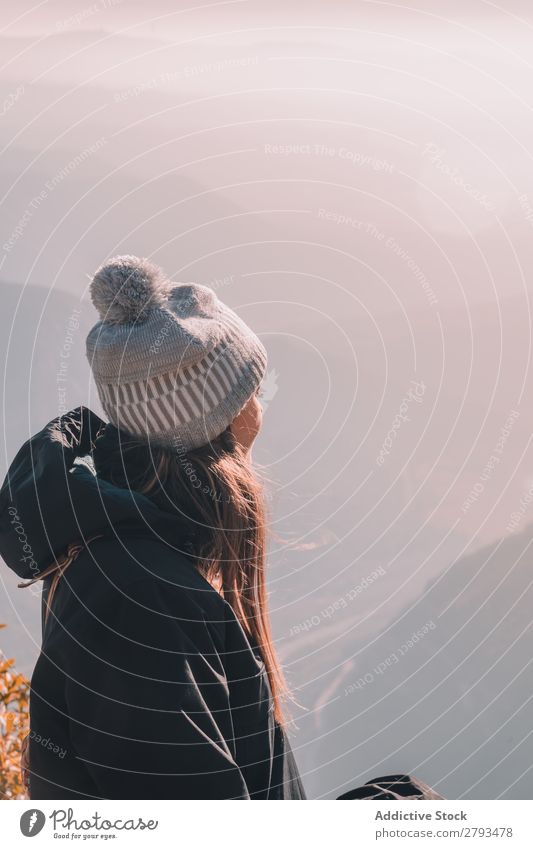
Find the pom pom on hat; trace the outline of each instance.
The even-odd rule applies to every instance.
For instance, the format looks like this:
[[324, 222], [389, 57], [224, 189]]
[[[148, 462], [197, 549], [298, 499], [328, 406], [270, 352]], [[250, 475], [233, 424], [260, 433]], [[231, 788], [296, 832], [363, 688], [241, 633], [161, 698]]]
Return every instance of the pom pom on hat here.
[[90, 284], [90, 292], [93, 303], [99, 313], [101, 320], [107, 323], [132, 323], [145, 318], [150, 310], [161, 304], [169, 290], [170, 285], [161, 268], [144, 258], [128, 255], [114, 257], [98, 268]]

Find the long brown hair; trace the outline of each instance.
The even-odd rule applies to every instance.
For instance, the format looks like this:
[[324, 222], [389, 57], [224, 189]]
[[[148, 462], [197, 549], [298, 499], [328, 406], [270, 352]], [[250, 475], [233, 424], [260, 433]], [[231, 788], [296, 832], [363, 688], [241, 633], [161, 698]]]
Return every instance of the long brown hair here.
[[94, 454], [96, 470], [113, 483], [147, 495], [165, 511], [174, 513], [183, 531], [183, 548], [196, 559], [197, 568], [231, 605], [244, 630], [259, 648], [267, 673], [273, 697], [275, 719], [285, 725], [284, 713], [290, 694], [273, 644], [268, 607], [265, 570], [266, 562], [266, 504], [264, 484], [229, 428], [205, 446], [184, 452], [177, 442], [175, 447], [165, 447], [141, 442], [121, 432], [117, 449], [99, 455], [97, 439]]

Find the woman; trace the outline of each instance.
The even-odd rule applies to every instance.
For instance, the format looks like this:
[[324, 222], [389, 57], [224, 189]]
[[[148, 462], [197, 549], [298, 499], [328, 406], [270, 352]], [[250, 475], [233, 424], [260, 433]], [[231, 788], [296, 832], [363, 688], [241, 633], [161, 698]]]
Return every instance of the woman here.
[[204, 285], [170, 283], [159, 268], [144, 259], [122, 255], [101, 266], [91, 282], [91, 296], [101, 318], [87, 336], [87, 352], [107, 423], [84, 406], [54, 420], [21, 448], [9, 470], [0, 495], [0, 554], [14, 571], [28, 582], [43, 580], [43, 644], [31, 682], [29, 754], [30, 798], [303, 799], [304, 792], [287, 738], [282, 709], [287, 693], [270, 634], [265, 585], [265, 517], [262, 488], [251, 464], [251, 446], [262, 422], [258, 393], [266, 366], [266, 351], [256, 335]]

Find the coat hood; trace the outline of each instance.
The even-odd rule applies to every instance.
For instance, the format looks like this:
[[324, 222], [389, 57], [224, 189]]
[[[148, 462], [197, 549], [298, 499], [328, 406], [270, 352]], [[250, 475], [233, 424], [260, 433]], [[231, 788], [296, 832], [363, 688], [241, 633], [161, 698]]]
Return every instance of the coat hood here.
[[97, 475], [91, 453], [97, 440], [109, 447], [118, 442], [119, 431], [86, 407], [81, 406], [50, 422], [20, 448], [10, 467], [0, 491], [0, 554], [9, 568], [23, 579], [35, 578], [57, 558], [63, 554], [69, 543], [89, 540], [94, 534], [105, 534], [117, 538], [124, 532], [152, 535], [180, 550], [181, 529], [175, 515], [164, 511], [146, 496], [112, 484]]

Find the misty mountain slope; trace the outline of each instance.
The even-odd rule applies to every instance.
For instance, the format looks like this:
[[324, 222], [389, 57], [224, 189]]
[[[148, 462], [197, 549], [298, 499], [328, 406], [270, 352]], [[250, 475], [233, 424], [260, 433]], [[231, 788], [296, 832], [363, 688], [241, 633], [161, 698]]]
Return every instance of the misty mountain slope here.
[[[312, 760], [320, 770], [309, 778], [312, 793], [321, 787], [353, 786], [380, 774], [412, 771], [449, 798], [531, 798], [533, 743], [530, 728], [533, 663], [531, 659], [531, 612], [533, 601], [533, 524], [529, 524], [524, 532], [484, 548], [452, 565], [442, 576], [428, 584], [416, 602], [402, 610], [387, 627], [359, 633], [356, 617], [372, 604], [371, 589], [364, 590], [349, 610], [337, 610], [313, 629], [322, 636], [323, 650], [308, 640], [310, 652], [306, 658], [304, 636], [298, 657], [299, 675], [307, 682], [297, 694], [310, 713], [300, 715], [300, 739], [316, 735], [319, 741]], [[318, 671], [327, 668], [332, 671], [318, 678]], [[300, 752], [306, 763], [309, 752]], [[324, 705], [324, 692], [330, 702]]]

